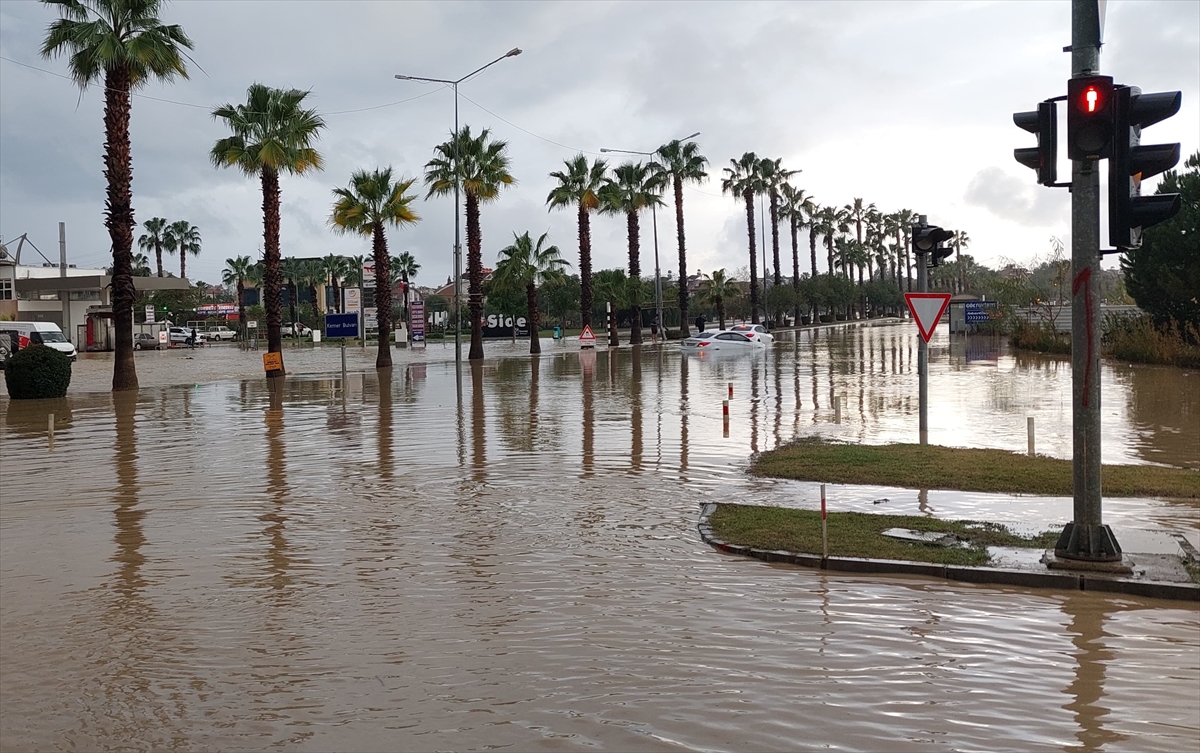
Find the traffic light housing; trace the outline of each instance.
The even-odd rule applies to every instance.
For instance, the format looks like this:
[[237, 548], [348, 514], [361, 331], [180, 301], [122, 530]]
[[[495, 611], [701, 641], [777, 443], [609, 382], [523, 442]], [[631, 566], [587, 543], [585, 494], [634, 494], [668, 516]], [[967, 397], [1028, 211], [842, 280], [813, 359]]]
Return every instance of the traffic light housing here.
[[1068, 84], [1067, 109], [1068, 113], [1068, 157], [1073, 160], [1093, 160], [1106, 159], [1112, 156], [1114, 137], [1114, 89], [1112, 76], [1085, 76], [1069, 79]]
[[1050, 186], [1055, 183], [1057, 176], [1056, 166], [1057, 158], [1057, 110], [1054, 102], [1041, 102], [1036, 111], [1017, 112], [1013, 114], [1014, 123], [1019, 127], [1036, 135], [1038, 140], [1038, 147], [1020, 148], [1014, 150], [1014, 157], [1021, 164], [1037, 171], [1038, 184]]
[[1119, 249], [1140, 247], [1142, 230], [1172, 217], [1180, 210], [1180, 194], [1162, 194], [1141, 196], [1141, 180], [1173, 168], [1180, 159], [1180, 144], [1140, 145], [1141, 130], [1176, 114], [1180, 110], [1181, 96], [1180, 91], [1144, 94], [1136, 87], [1118, 87], [1114, 93], [1114, 125], [1113, 148], [1109, 166], [1109, 244]]
[[952, 253], [952, 249], [942, 248], [941, 244], [953, 238], [953, 232], [937, 226], [927, 226], [914, 226], [912, 230], [912, 242], [914, 253], [921, 255], [930, 254], [929, 265], [936, 266]]

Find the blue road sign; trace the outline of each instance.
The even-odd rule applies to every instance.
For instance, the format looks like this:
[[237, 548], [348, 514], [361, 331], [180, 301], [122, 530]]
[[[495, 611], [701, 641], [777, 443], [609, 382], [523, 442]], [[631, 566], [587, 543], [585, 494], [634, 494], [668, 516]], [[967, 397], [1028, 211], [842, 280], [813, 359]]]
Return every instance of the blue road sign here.
[[964, 303], [965, 323], [979, 323], [989, 321], [992, 317], [992, 313], [998, 306], [998, 301], [975, 301]]
[[325, 314], [325, 338], [359, 338], [359, 318], [357, 313], [344, 313], [342, 314]]

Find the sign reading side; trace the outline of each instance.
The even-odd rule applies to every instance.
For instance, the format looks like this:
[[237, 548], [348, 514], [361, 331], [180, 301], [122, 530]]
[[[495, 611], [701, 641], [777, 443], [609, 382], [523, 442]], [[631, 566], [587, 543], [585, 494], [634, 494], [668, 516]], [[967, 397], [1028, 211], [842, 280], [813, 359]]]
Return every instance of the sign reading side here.
[[359, 334], [359, 317], [357, 313], [325, 314], [325, 338], [357, 338]]
[[905, 300], [912, 315], [918, 326], [920, 334], [924, 341], [928, 343], [951, 298], [950, 293], [905, 293]]

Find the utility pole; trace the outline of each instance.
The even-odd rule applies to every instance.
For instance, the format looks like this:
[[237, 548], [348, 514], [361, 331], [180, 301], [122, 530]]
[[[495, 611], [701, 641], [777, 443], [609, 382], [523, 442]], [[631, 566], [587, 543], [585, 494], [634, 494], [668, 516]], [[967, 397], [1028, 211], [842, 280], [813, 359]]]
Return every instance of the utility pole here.
[[[924, 338], [918, 338], [919, 410], [919, 444], [924, 445], [928, 444], [928, 345]], [[914, 246], [915, 255], [917, 260], [917, 293], [928, 293], [928, 274], [927, 253]], [[918, 218], [918, 225], [923, 228], [928, 226], [927, 215], [921, 214]]]
[[[1101, 469], [1100, 312], [1098, 290], [1100, 266], [1099, 197], [1099, 159], [1072, 159], [1071, 253], [1073, 461], [1073, 522], [1065, 526], [1055, 547], [1056, 557], [1095, 562], [1120, 562], [1123, 553], [1110, 528], [1102, 523]], [[1097, 0], [1072, 0], [1072, 35], [1071, 42], [1072, 78], [1093, 76], [1099, 73], [1100, 20]]]

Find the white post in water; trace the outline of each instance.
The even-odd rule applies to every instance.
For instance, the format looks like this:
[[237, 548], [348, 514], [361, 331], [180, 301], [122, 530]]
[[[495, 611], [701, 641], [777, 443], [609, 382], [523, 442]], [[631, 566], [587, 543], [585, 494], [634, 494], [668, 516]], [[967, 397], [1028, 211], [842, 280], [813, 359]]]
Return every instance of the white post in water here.
[[1031, 457], [1035, 456], [1035, 420], [1033, 416], [1029, 416], [1027, 419], [1027, 451], [1029, 456]]
[[53, 452], [54, 446], [55, 415], [51, 413], [48, 416], [48, 450]]
[[837, 395], [834, 399], [835, 419], [835, 423], [840, 424], [841, 422], [841, 417], [842, 397]]

